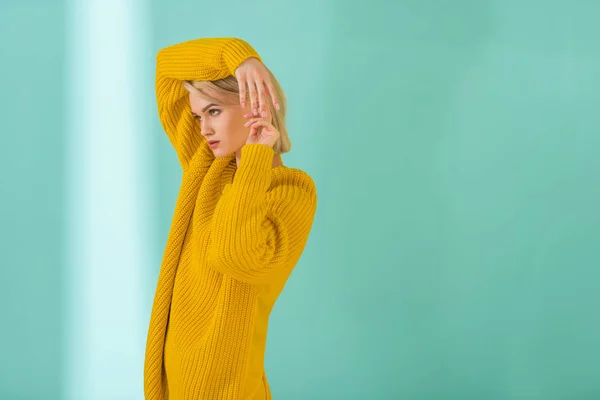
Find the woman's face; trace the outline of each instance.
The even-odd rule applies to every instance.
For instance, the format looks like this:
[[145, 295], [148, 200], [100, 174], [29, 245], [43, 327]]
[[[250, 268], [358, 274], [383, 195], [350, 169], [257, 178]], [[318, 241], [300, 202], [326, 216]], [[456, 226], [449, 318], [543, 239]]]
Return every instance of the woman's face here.
[[[243, 125], [248, 121], [244, 116], [244, 112], [239, 103], [232, 105], [226, 105], [221, 102], [218, 104], [204, 98], [199, 94], [190, 92], [189, 97], [192, 112], [201, 125], [201, 134], [205, 137], [207, 141], [219, 141], [216, 146], [211, 148], [216, 158], [227, 156], [235, 152], [238, 153], [245, 144], [250, 131], [249, 127]], [[215, 92], [207, 92], [214, 97], [219, 98]]]

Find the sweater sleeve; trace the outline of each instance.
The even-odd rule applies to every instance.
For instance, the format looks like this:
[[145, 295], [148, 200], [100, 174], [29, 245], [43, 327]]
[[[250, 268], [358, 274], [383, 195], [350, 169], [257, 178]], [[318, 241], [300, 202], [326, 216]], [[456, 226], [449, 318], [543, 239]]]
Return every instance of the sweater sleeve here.
[[307, 242], [316, 211], [317, 199], [315, 184], [309, 175], [299, 170], [294, 170], [290, 176], [269, 191], [272, 175], [272, 163], [274, 152], [271, 147], [260, 144], [247, 144], [242, 147], [241, 163], [236, 172], [232, 183], [226, 185], [216, 207], [212, 220], [211, 238], [207, 254], [208, 264], [213, 268], [236, 279], [252, 284], [260, 284], [273, 282], [289, 274], [299, 259]]
[[188, 91], [183, 87], [182, 80], [215, 80], [222, 79], [230, 75], [235, 75], [235, 71], [240, 64], [248, 58], [253, 57], [262, 60], [256, 51], [244, 40], [236, 38], [201, 38], [183, 42], [163, 48], [157, 53], [155, 85], [158, 110], [159, 117], [162, 125], [177, 153], [181, 164], [184, 169], [188, 166], [190, 160], [199, 150], [199, 156], [209, 164], [215, 158], [205, 139], [200, 133], [200, 125], [191, 114]]

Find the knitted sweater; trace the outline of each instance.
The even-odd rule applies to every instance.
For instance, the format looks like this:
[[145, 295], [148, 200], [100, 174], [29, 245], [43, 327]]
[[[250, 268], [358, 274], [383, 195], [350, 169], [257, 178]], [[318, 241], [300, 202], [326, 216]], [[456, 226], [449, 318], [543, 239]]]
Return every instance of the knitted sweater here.
[[315, 184], [308, 174], [299, 169], [272, 165], [274, 149], [261, 143], [242, 146], [240, 167], [236, 166], [235, 153], [216, 159], [200, 131], [200, 124], [192, 115], [187, 91], [182, 85], [182, 80], [217, 80], [234, 74], [235, 69], [248, 57], [261, 58], [247, 42], [235, 38], [202, 38], [188, 41], [161, 49], [157, 54], [156, 91], [159, 119], [176, 151], [183, 171], [181, 185], [159, 274], [147, 337], [144, 371], [144, 391], [146, 400], [272, 399], [264, 368], [264, 358], [269, 314], [306, 245], [316, 210], [317, 198]]

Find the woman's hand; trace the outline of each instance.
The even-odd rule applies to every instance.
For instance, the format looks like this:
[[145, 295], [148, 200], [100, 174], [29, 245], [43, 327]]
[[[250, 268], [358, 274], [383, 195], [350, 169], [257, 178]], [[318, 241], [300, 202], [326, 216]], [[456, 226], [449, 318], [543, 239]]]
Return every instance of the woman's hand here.
[[250, 57], [240, 64], [235, 71], [235, 75], [238, 81], [240, 96], [240, 105], [245, 109], [246, 89], [247, 84], [251, 103], [251, 112], [256, 116], [266, 116], [267, 108], [267, 93], [271, 98], [274, 106], [278, 111], [280, 108], [274, 87], [270, 79], [269, 73], [261, 61], [254, 57]]
[[[266, 119], [260, 118], [252, 118], [245, 123], [244, 126], [250, 126], [250, 132], [246, 142], [246, 144], [263, 144], [268, 146], [272, 148], [275, 143], [276, 143], [280, 136], [280, 132]], [[268, 116], [268, 110], [267, 113]]]

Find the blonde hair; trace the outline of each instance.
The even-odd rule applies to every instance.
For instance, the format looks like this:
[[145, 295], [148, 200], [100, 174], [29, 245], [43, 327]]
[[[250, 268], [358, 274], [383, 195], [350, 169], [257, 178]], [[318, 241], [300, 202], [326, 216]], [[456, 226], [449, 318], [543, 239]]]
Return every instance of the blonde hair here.
[[[239, 85], [236, 76], [231, 75], [223, 79], [211, 81], [191, 80], [187, 80], [183, 81], [183, 86], [190, 92], [196, 91], [200, 95], [210, 101], [221, 104], [230, 105], [240, 104]], [[280, 137], [273, 147], [275, 154], [282, 154], [290, 151], [292, 146], [285, 123], [286, 111], [286, 98], [280, 84], [267, 67], [280, 107], [279, 111], [275, 109], [267, 90], [267, 103], [268, 110], [272, 117], [272, 124], [280, 133]], [[249, 110], [250, 103], [249, 98], [249, 92], [247, 88], [246, 93], [246, 104]], [[206, 89], [216, 92], [220, 97], [220, 99], [208, 93]]]

